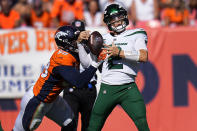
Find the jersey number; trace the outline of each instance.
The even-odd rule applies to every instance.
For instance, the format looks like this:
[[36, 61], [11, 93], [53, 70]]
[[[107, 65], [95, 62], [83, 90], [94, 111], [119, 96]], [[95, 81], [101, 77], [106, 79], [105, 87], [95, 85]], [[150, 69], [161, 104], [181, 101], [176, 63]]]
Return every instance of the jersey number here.
[[41, 77], [45, 78], [45, 76], [46, 78], [48, 74], [48, 70], [50, 63], [48, 63], [44, 68], [44, 70], [41, 75]]
[[118, 57], [120, 58], [115, 57], [117, 58], [109, 58], [108, 63], [109, 70], [110, 69], [123, 69], [123, 64], [115, 64], [114, 65], [113, 60], [120, 60], [122, 58]]

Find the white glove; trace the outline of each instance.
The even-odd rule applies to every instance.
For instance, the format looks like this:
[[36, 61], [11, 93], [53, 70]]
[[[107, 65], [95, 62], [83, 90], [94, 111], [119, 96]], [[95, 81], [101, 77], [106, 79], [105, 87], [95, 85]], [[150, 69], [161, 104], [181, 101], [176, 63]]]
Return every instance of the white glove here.
[[97, 56], [93, 54], [90, 52], [90, 56], [92, 60], [91, 63], [92, 66], [96, 68], [98, 68], [100, 64], [104, 62], [103, 60], [99, 61], [98, 60]]

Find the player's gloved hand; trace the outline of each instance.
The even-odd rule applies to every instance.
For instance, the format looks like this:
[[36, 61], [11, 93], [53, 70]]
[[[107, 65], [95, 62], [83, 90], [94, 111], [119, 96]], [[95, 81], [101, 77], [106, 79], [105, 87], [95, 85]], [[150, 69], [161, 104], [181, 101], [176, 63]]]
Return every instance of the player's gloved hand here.
[[[98, 56], [93, 54], [90, 52], [90, 55], [92, 60], [91, 65], [95, 67], [96, 68], [98, 68], [100, 64], [102, 64], [103, 63], [105, 59], [102, 58], [101, 55]], [[99, 53], [101, 54], [103, 52]]]
[[110, 57], [111, 56], [107, 55], [106, 50], [102, 50], [98, 56], [95, 55], [90, 52], [90, 54], [92, 61], [91, 65], [92, 65], [97, 68], [99, 65], [100, 65]]

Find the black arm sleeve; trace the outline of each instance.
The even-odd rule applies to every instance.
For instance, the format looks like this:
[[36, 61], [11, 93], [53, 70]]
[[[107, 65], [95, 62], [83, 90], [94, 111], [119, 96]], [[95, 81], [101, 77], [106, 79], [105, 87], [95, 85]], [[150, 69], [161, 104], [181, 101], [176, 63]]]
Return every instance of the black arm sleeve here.
[[82, 88], [83, 86], [89, 82], [95, 73], [97, 69], [98, 68], [96, 68], [92, 66], [90, 66], [82, 72], [81, 73], [76, 69], [74, 68], [76, 67], [66, 66], [58, 66], [57, 68], [56, 66], [54, 71], [60, 75], [61, 77], [72, 85], [78, 88]]

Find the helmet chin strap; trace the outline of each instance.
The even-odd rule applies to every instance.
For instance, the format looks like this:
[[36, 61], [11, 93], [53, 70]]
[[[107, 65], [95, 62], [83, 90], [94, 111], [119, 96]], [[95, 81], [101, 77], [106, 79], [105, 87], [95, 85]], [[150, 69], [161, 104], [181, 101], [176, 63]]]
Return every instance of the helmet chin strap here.
[[80, 52], [77, 50], [79, 49], [73, 49], [72, 51], [76, 53]]
[[58, 46], [58, 48], [68, 52], [70, 52], [68, 51], [78, 53], [78, 49], [71, 46], [70, 47], [66, 47]]

